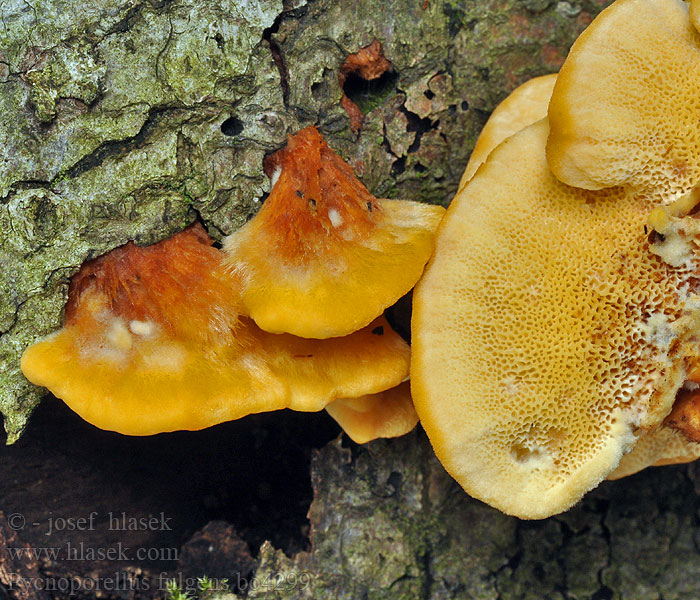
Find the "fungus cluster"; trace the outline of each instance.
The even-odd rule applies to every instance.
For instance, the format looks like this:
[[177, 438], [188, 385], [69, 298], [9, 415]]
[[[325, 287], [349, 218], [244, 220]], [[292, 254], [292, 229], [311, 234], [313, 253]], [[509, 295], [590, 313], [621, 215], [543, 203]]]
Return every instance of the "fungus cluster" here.
[[[700, 103], [695, 92], [700, 80], [700, 2], [675, 0], [616, 0], [577, 40], [559, 74], [534, 79], [514, 91], [494, 112], [481, 135], [449, 210], [412, 202], [375, 199], [312, 127], [300, 132], [266, 162], [275, 184], [258, 215], [216, 249], [199, 224], [153, 246], [140, 248], [131, 243], [83, 266], [71, 283], [64, 328], [26, 350], [21, 365], [29, 380], [47, 387], [91, 423], [135, 436], [180, 429], [197, 429], [256, 412], [290, 408], [303, 411], [327, 410], [356, 442], [405, 434], [420, 419], [441, 462], [468, 493], [518, 518], [543, 518], [566, 510], [603, 479], [624, 477], [648, 466], [690, 461], [700, 456], [700, 227], [695, 212], [700, 202]], [[414, 293], [411, 351], [381, 314], [416, 284], [431, 259]]]
[[418, 423], [406, 381], [409, 371], [409, 348], [381, 314], [414, 285], [432, 251], [434, 234], [444, 209], [405, 201], [375, 199], [312, 127], [289, 138], [288, 147], [273, 157], [278, 173], [271, 194], [258, 215], [224, 242], [224, 251], [217, 250], [202, 226], [196, 224], [168, 239], [146, 248], [128, 244], [83, 265], [71, 281], [63, 328], [28, 348], [22, 358], [22, 370], [31, 382], [46, 387], [84, 418], [98, 427], [137, 436], [181, 429], [196, 430], [253, 413], [289, 408], [300, 411], [317, 411], [326, 408], [352, 438], [361, 441], [404, 434]]
[[441, 462], [469, 494], [520, 518], [543, 518], [566, 510], [603, 479], [623, 477], [648, 466], [692, 460], [700, 456], [700, 414], [696, 380], [700, 346], [700, 224], [692, 214], [700, 198], [700, 145], [698, 135], [700, 107], [696, 92], [700, 74], [700, 39], [687, 5], [679, 0], [617, 0], [577, 39], [560, 73], [523, 85], [494, 112], [440, 228], [433, 257], [414, 293], [411, 381], [416, 410]]

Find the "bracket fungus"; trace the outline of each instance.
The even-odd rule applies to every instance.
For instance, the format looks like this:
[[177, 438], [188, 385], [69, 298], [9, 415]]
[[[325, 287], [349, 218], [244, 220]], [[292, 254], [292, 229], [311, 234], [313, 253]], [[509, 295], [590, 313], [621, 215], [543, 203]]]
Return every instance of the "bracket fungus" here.
[[434, 256], [414, 294], [411, 381], [416, 409], [441, 462], [467, 492], [510, 514], [525, 518], [542, 518], [565, 510], [612, 472], [642, 434], [656, 430], [668, 413], [686, 377], [687, 361], [698, 354], [697, 330], [700, 324], [696, 249], [681, 266], [670, 265], [652, 250], [645, 228], [655, 200], [622, 187], [592, 191], [567, 186], [555, 179], [544, 157], [549, 125], [545, 119], [520, 131], [498, 146], [452, 202], [439, 231]]
[[[700, 224], [695, 214], [700, 200], [700, 147], [697, 135], [700, 107], [694, 92], [700, 80], [700, 37], [695, 27], [699, 2], [693, 0], [690, 7], [677, 0], [617, 0], [579, 37], [549, 92], [544, 86], [528, 100], [517, 90], [499, 106], [487, 126], [438, 234], [435, 254], [414, 294], [411, 379], [416, 409], [440, 460], [468, 493], [520, 518], [543, 518], [567, 509], [603, 479], [624, 477], [648, 466], [686, 462], [700, 457], [700, 405], [697, 384], [700, 362]], [[532, 124], [538, 114], [549, 117]]]
[[700, 457], [700, 444], [690, 440], [688, 436], [696, 437], [700, 429], [697, 419], [697, 406], [694, 412], [695, 417], [692, 429], [686, 429], [681, 425], [678, 429], [672, 420], [677, 416], [682, 417], [681, 412], [692, 393], [688, 390], [681, 389], [677, 396], [671, 414], [665, 420], [663, 425], [639, 438], [631, 452], [623, 456], [615, 470], [609, 475], [607, 479], [615, 480], [635, 473], [650, 466], [662, 466], [693, 461]]
[[[381, 316], [368, 326], [340, 339], [313, 340], [264, 332], [249, 319], [240, 315], [240, 285], [223, 266], [222, 257], [201, 226], [195, 225], [169, 239], [147, 247], [128, 244], [84, 265], [71, 281], [64, 328], [29, 347], [22, 357], [22, 370], [31, 382], [48, 388], [85, 419], [98, 427], [133, 435], [145, 435], [181, 429], [196, 430], [258, 412], [288, 408], [304, 411], [318, 411], [337, 398], [351, 398], [374, 394], [398, 385], [408, 376], [409, 348]], [[373, 333], [382, 327], [384, 336]]]
[[359, 445], [378, 438], [387, 438], [401, 436], [411, 431], [418, 424], [418, 418], [410, 394], [410, 386], [407, 381], [398, 386], [377, 394], [363, 396], [358, 398], [339, 399], [326, 406], [326, 410], [334, 420], [339, 423], [347, 435]]
[[420, 277], [433, 249], [435, 232], [444, 212], [442, 207], [404, 200], [378, 199], [371, 195], [346, 163], [332, 151], [313, 126], [289, 137], [287, 146], [272, 157], [275, 173], [272, 191], [259, 212], [251, 221], [224, 241], [229, 269], [241, 279], [243, 310], [264, 330], [276, 333], [287, 332], [301, 337], [326, 338], [345, 335], [367, 325], [412, 288]]
[[700, 36], [691, 22], [688, 5], [680, 0], [617, 0], [600, 14], [575, 42], [559, 74], [549, 108], [551, 132], [547, 145], [547, 157], [550, 167], [558, 179], [567, 184], [588, 189], [597, 189], [621, 185], [654, 195], [663, 202], [671, 201], [700, 184], [700, 141], [697, 124], [700, 120], [700, 104], [697, 93], [700, 82]]
[[[533, 78], [518, 87], [498, 105], [485, 125], [474, 149], [460, 184], [460, 189], [466, 184], [493, 149], [513, 134], [545, 117], [556, 80], [557, 73]], [[607, 478], [617, 479], [630, 475], [650, 466], [659, 466], [692, 461], [700, 457], [700, 445], [695, 438], [700, 437], [700, 414], [692, 420], [698, 433], [688, 431], [684, 434], [670, 428], [668, 419], [659, 427], [641, 435], [631, 451], [623, 456], [617, 468]], [[694, 190], [669, 205], [657, 207], [651, 212], [648, 222], [649, 226], [667, 237], [663, 242], [656, 241], [651, 248], [671, 264], [678, 264], [687, 253], [687, 246], [678, 237], [679, 221], [675, 217], [689, 213], [699, 201], [700, 195]], [[673, 407], [675, 412], [686, 393], [682, 389]], [[689, 380], [693, 380], [692, 370], [687, 376]]]
[[530, 79], [513, 90], [493, 111], [481, 132], [477, 140], [459, 184], [459, 190], [471, 179], [478, 168], [486, 159], [492, 150], [504, 140], [527, 126], [536, 122], [547, 116], [547, 111], [553, 88], [557, 78], [557, 74], [549, 74]]

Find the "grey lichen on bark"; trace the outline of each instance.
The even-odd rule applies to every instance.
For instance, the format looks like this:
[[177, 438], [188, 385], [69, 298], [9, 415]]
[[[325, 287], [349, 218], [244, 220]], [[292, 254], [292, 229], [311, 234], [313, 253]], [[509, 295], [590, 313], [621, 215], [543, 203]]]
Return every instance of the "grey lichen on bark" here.
[[[216, 0], [8, 0], [0, 6], [0, 354], [0, 405], [9, 442], [17, 438], [42, 393], [22, 378], [18, 360], [26, 345], [59, 327], [69, 279], [82, 262], [133, 239], [141, 245], [163, 239], [199, 217], [216, 239], [233, 231], [254, 213], [269, 184], [262, 170], [263, 155], [283, 145], [286, 135], [308, 124], [317, 124], [332, 146], [346, 157], [372, 192], [379, 196], [410, 198], [447, 205], [481, 126], [498, 100], [527, 77], [557, 70], [573, 40], [606, 0], [586, 0], [574, 3], [545, 0], [464, 2], [453, 0], [362, 0], [349, 4], [337, 1]], [[340, 66], [348, 55], [378, 39], [393, 68], [378, 88], [355, 86], [358, 103], [366, 113], [359, 136], [350, 129], [348, 116], [341, 106]]]

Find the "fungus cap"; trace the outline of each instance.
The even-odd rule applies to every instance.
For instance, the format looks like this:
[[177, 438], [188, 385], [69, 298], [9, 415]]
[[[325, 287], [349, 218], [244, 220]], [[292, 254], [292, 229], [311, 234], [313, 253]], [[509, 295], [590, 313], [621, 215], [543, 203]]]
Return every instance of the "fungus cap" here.
[[679, 432], [665, 426], [660, 427], [640, 437], [631, 452], [622, 457], [617, 467], [606, 479], [615, 480], [632, 475], [646, 468], [653, 466], [661, 466], [691, 462], [700, 457], [700, 444], [689, 441]]
[[420, 276], [433, 248], [435, 231], [444, 211], [442, 207], [401, 200], [378, 200], [369, 193], [345, 162], [330, 149], [315, 128], [310, 127], [289, 138], [287, 147], [278, 153], [273, 162], [279, 174], [270, 195], [256, 217], [225, 241], [224, 247], [229, 267], [242, 281], [242, 300], [245, 310], [262, 329], [275, 333], [286, 332], [303, 337], [324, 338], [344, 335], [365, 326], [412, 288]]
[[252, 413], [286, 408], [305, 411], [320, 410], [335, 399], [379, 392], [399, 384], [408, 374], [409, 348], [383, 318], [347, 337], [330, 340], [309, 340], [264, 332], [249, 319], [237, 315], [239, 300], [236, 281], [222, 268], [221, 257], [202, 228], [197, 225], [153, 246], [140, 248], [130, 243], [84, 265], [71, 282], [64, 328], [26, 349], [20, 365], [29, 381], [48, 388], [86, 420], [101, 428], [133, 435], [145, 435], [181, 429], [196, 430]]
[[[485, 125], [475, 147], [460, 184], [460, 189], [471, 178], [476, 170], [494, 148], [512, 134], [546, 116], [550, 98], [557, 75], [553, 74], [529, 80], [514, 90], [494, 111]], [[700, 458], [700, 444], [690, 441], [682, 434], [666, 426], [662, 426], [640, 437], [631, 452], [622, 457], [618, 466], [607, 478], [613, 480], [631, 475], [648, 467], [689, 462]], [[671, 219], [690, 213], [700, 198], [700, 190], [695, 189], [669, 205], [656, 207], [648, 218], [648, 224], [658, 232], [669, 234], [673, 228]], [[666, 244], [670, 248], [681, 249], [681, 255], [687, 254], [687, 244]], [[676, 262], [680, 256], [673, 256], [667, 249], [664, 253], [667, 261]], [[696, 360], [697, 378], [700, 378], [700, 361]], [[673, 413], [678, 405], [678, 397], [674, 403]], [[694, 374], [689, 373], [687, 378], [692, 379]]]
[[559, 74], [549, 108], [551, 132], [547, 147], [547, 160], [556, 177], [569, 185], [590, 189], [623, 185], [670, 200], [700, 184], [700, 135], [696, 124], [700, 121], [700, 104], [697, 93], [700, 82], [700, 36], [691, 24], [687, 4], [680, 0], [618, 0], [600, 14], [575, 42]]
[[339, 399], [326, 406], [326, 410], [352, 440], [360, 445], [378, 438], [388, 438], [402, 436], [414, 429], [418, 420], [410, 394], [410, 386], [407, 381], [398, 386], [377, 394], [367, 395], [357, 398], [347, 398]]
[[411, 381], [415, 408], [441, 462], [469, 494], [520, 518], [543, 518], [567, 509], [615, 469], [622, 455], [631, 449], [640, 433], [654, 429], [666, 416], [685, 377], [684, 356], [694, 354], [690, 333], [698, 328], [697, 280], [693, 277], [698, 257], [675, 269], [650, 251], [644, 225], [654, 202], [620, 188], [592, 192], [566, 186], [554, 178], [545, 162], [546, 120], [518, 132], [495, 149], [466, 187], [454, 199], [439, 230], [434, 255], [414, 293]]
[[493, 111], [481, 132], [478, 138], [459, 184], [460, 189], [470, 180], [478, 168], [486, 159], [492, 150], [504, 140], [525, 127], [546, 117], [548, 105], [557, 76], [557, 74], [550, 74], [533, 78], [525, 82], [513, 90]]
[[689, 16], [692, 24], [695, 29], [700, 32], [700, 0], [689, 0]]

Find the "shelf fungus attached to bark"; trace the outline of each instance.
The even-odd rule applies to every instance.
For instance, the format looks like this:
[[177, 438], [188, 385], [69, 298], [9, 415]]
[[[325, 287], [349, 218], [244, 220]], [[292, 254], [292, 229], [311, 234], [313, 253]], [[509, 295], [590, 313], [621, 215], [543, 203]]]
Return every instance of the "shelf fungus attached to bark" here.
[[688, 3], [678, 0], [617, 0], [600, 14], [576, 41], [560, 72], [549, 109], [552, 132], [547, 144], [547, 158], [554, 175], [564, 183], [588, 189], [598, 189], [620, 185], [653, 195], [661, 202], [672, 201], [700, 184], [700, 141], [697, 124], [700, 119], [700, 102], [696, 93], [700, 82], [700, 37], [689, 17]]
[[130, 243], [83, 265], [71, 281], [64, 328], [29, 347], [22, 357], [22, 370], [31, 382], [46, 387], [88, 421], [99, 427], [137, 436], [181, 429], [196, 430], [253, 413], [289, 408], [300, 411], [319, 411], [332, 404], [331, 413], [356, 441], [401, 435], [411, 430], [417, 423], [407, 384], [410, 349], [381, 313], [416, 283], [432, 250], [434, 233], [444, 209], [403, 201], [379, 201], [369, 194], [345, 163], [332, 153], [313, 127], [290, 139], [290, 147], [280, 155], [281, 175], [259, 217], [227, 241], [225, 253], [215, 248], [203, 227], [198, 224], [147, 248]]
[[[143, 248], [130, 243], [84, 265], [72, 280], [63, 328], [24, 351], [22, 369], [30, 381], [46, 387], [88, 421], [101, 428], [134, 435], [145, 435], [180, 429], [196, 430], [253, 413], [288, 408], [303, 411], [319, 411], [335, 399], [377, 393], [397, 385], [408, 375], [409, 348], [381, 316], [368, 326], [342, 338], [326, 340], [304, 339], [287, 334], [277, 335], [260, 330], [250, 319], [240, 315], [236, 280], [223, 269], [221, 258], [201, 226], [195, 225], [163, 242]], [[378, 327], [385, 329], [382, 337], [372, 333]]]
[[[467, 492], [508, 513], [524, 518], [543, 518], [567, 509], [604, 478], [617, 479], [649, 466], [685, 462], [700, 457], [700, 414], [697, 390], [700, 352], [700, 223], [694, 214], [700, 201], [700, 145], [697, 138], [700, 38], [689, 18], [688, 6], [677, 0], [619, 0], [600, 15], [576, 43], [555, 82], [529, 98], [518, 90], [496, 110], [484, 163], [466, 175], [439, 231], [435, 254], [414, 294], [412, 384], [416, 409], [441, 461]], [[549, 116], [534, 123], [537, 114]]]
[[517, 133], [495, 149], [450, 206], [439, 235], [435, 255], [414, 293], [412, 387], [416, 408], [440, 460], [469, 493], [511, 514], [525, 518], [541, 518], [565, 510], [615, 469], [622, 456], [633, 448], [638, 436], [659, 426], [669, 411], [686, 375], [685, 360], [697, 354], [700, 302], [697, 293], [697, 252], [684, 267], [671, 266], [651, 251], [645, 228], [653, 201], [620, 187], [594, 192], [566, 186], [554, 178], [546, 163], [544, 150], [549, 128], [546, 119]]
[[314, 127], [310, 127], [289, 138], [287, 147], [277, 153], [270, 162], [274, 183], [271, 193], [256, 217], [225, 241], [224, 250], [230, 270], [241, 278], [243, 308], [262, 329], [273, 332], [288, 332], [303, 337], [324, 338], [344, 335], [368, 324], [413, 287], [420, 277], [433, 249], [436, 229], [444, 213], [443, 207], [404, 200], [378, 199], [371, 195], [346, 163], [332, 151]]

